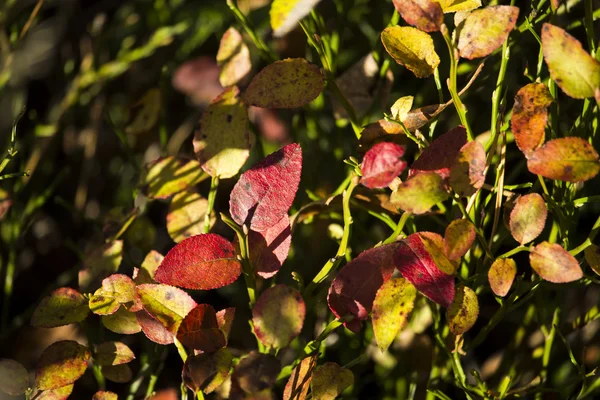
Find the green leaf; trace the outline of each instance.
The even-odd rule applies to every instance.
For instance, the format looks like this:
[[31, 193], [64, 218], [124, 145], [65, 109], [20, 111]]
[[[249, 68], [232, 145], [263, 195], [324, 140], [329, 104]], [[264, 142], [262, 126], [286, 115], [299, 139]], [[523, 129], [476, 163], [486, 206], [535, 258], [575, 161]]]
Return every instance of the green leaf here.
[[223, 178], [231, 178], [237, 174], [248, 158], [250, 151], [250, 144], [248, 128], [249, 121], [247, 107], [239, 97], [239, 90], [235, 85], [226, 89], [205, 110], [195, 132], [193, 143], [195, 153], [204, 171], [213, 176]]
[[506, 41], [510, 33], [516, 24], [519, 13], [519, 8], [512, 6], [491, 6], [471, 12], [464, 21], [458, 32], [458, 48], [460, 56], [467, 59], [471, 59], [485, 57], [489, 55]]
[[552, 97], [546, 85], [541, 83], [530, 83], [519, 90], [516, 95], [511, 121], [511, 127], [514, 134], [516, 143], [519, 149], [528, 157], [538, 148], [543, 144], [545, 136], [545, 129], [547, 122], [548, 111], [547, 109], [553, 101]]
[[117, 271], [121, 263], [123, 256], [123, 240], [116, 240], [102, 245], [94, 249], [90, 252], [86, 253], [84, 260], [84, 269], [79, 272], [78, 279], [80, 290], [85, 290], [94, 289], [100, 285], [100, 280]]
[[493, 262], [488, 272], [488, 280], [492, 290], [497, 296], [504, 297], [509, 291], [512, 285], [517, 272], [517, 266], [514, 260], [510, 258], [499, 258]]
[[133, 334], [137, 333], [141, 331], [141, 327], [137, 320], [135, 313], [128, 310], [124, 308], [119, 308], [116, 312], [110, 315], [103, 315], [101, 319], [104, 326], [109, 330], [116, 333], [123, 334]]
[[590, 56], [590, 54], [583, 49], [580, 42], [564, 30], [548, 23], [544, 23], [542, 29], [542, 35], [541, 35], [544, 58], [549, 70], [551, 77], [562, 90], [570, 97], [579, 99], [593, 97], [596, 89], [600, 87], [600, 63]]
[[391, 108], [391, 113], [393, 118], [397, 120], [403, 120], [411, 109], [413, 104], [414, 98], [413, 96], [404, 96], [395, 101]]
[[417, 233], [423, 244], [425, 250], [431, 258], [436, 267], [448, 275], [454, 275], [459, 267], [459, 263], [455, 260], [450, 259], [446, 250], [445, 239], [438, 234], [433, 232], [423, 231]]
[[481, 6], [481, 0], [437, 0], [440, 4], [444, 13], [459, 12], [464, 11], [468, 11], [472, 10]]
[[450, 184], [453, 190], [461, 196], [466, 197], [473, 195], [476, 191], [482, 187], [485, 179], [486, 155], [483, 145], [477, 141], [471, 141], [464, 145], [459, 151], [451, 168], [450, 175]]
[[404, 66], [412, 72], [419, 78], [424, 78], [430, 76], [439, 64], [440, 60], [435, 50], [433, 41], [430, 35], [415, 28], [409, 27], [394, 26], [388, 27], [381, 33], [381, 39], [384, 46], [389, 55], [399, 64]]
[[83, 321], [87, 316], [89, 312], [87, 301], [79, 292], [74, 289], [65, 287], [57, 289], [44, 298], [36, 308], [31, 319], [31, 324], [36, 327], [47, 328], [62, 326]]
[[392, 203], [401, 209], [416, 214], [422, 214], [429, 211], [434, 205], [446, 200], [449, 196], [445, 188], [442, 177], [435, 172], [431, 171], [429, 172], [422, 172], [415, 175], [404, 182], [393, 192], [390, 199]]
[[[178, 243], [189, 237], [203, 233], [204, 231], [205, 216], [208, 208], [208, 201], [199, 194], [193, 191], [187, 190], [174, 196], [170, 204], [166, 220], [167, 230], [174, 242]], [[217, 221], [213, 213], [210, 219], [211, 227]]]
[[128, 346], [121, 342], [114, 342], [105, 342], [95, 346], [94, 360], [98, 365], [105, 366], [126, 364], [136, 358], [133, 352]]
[[247, 104], [265, 108], [297, 108], [307, 104], [319, 96], [325, 86], [325, 79], [318, 66], [310, 63], [306, 60], [301, 58], [290, 58], [272, 63], [259, 72], [252, 80], [243, 97]]
[[320, 0], [273, 0], [270, 10], [270, 23], [273, 30], [274, 37], [282, 37], [294, 28], [302, 18], [309, 14], [309, 13]]
[[231, 26], [224, 34], [221, 39], [219, 49], [216, 56], [217, 62], [221, 69], [219, 77], [220, 84], [224, 87], [232, 86], [240, 82], [250, 73], [252, 66], [250, 56], [250, 52], [239, 31]]
[[87, 363], [91, 356], [90, 352], [87, 347], [81, 345], [74, 341], [57, 341], [45, 349], [38, 360], [35, 376], [36, 383], [36, 387], [41, 390], [50, 390], [59, 388], [73, 383], [83, 375], [87, 367]]
[[0, 390], [12, 396], [18, 396], [24, 393], [29, 387], [29, 378], [28, 373], [24, 366], [14, 360], [8, 359], [0, 359]]
[[138, 135], [148, 132], [154, 127], [160, 116], [161, 104], [161, 93], [159, 88], [150, 88], [143, 96], [143, 97], [131, 107], [139, 109], [135, 114], [135, 116], [131, 122], [126, 126], [125, 131], [127, 134]]
[[532, 153], [527, 163], [528, 171], [550, 179], [572, 182], [579, 182], [588, 180], [596, 176], [600, 170], [600, 164], [598, 154], [591, 144], [583, 139], [578, 137], [568, 137], [550, 140]]
[[312, 396], [313, 400], [333, 400], [339, 396], [343, 391], [354, 383], [354, 376], [351, 370], [344, 368], [333, 362], [328, 362], [315, 369], [311, 383]]
[[593, 244], [589, 246], [584, 250], [584, 256], [586, 261], [592, 269], [596, 274], [600, 275], [600, 247]]
[[164, 258], [162, 254], [152, 249], [146, 256], [140, 267], [141, 268], [134, 268], [133, 278], [135, 283], [139, 285], [147, 283], [156, 283], [154, 280], [154, 275], [156, 271], [162, 262]]
[[537, 238], [542, 232], [544, 228], [547, 216], [547, 208], [544, 200], [538, 193], [532, 193], [518, 198], [515, 205], [510, 214], [510, 220], [509, 224], [511, 234], [516, 241], [523, 245]]
[[383, 284], [377, 292], [375, 299], [373, 303], [372, 316], [373, 329], [376, 341], [381, 351], [385, 352], [390, 345], [407, 322], [408, 316], [413, 309], [417, 291], [415, 287], [404, 278], [392, 278]]
[[136, 287], [136, 291], [140, 297], [145, 310], [153, 317], [157, 320], [172, 334], [176, 334], [181, 323], [187, 314], [196, 306], [196, 302], [183, 290], [168, 285], [160, 284], [144, 284]]
[[200, 164], [194, 160], [187, 160], [170, 156], [169, 157], [161, 158], [147, 165], [145, 175], [141, 181], [142, 190], [149, 198], [156, 199], [165, 199], [169, 197], [201, 182], [209, 176], [202, 169]]
[[445, 231], [444, 238], [444, 250], [449, 259], [454, 260], [459, 260], [472, 246], [476, 236], [476, 230], [473, 224], [466, 219], [456, 219], [449, 224]]
[[102, 280], [102, 287], [97, 290], [89, 299], [89, 307], [92, 312], [98, 315], [109, 315], [114, 313], [123, 305], [134, 302], [135, 298], [135, 284], [133, 280], [127, 276], [122, 274], [114, 274]]
[[447, 310], [447, 315], [448, 325], [451, 332], [456, 335], [461, 335], [470, 330], [476, 321], [479, 313], [479, 308], [477, 296], [472, 289], [461, 284], [456, 289], [455, 296], [451, 305]]
[[531, 266], [540, 277], [547, 281], [555, 283], [566, 283], [578, 280], [584, 276], [577, 260], [558, 244], [552, 244], [548, 242], [543, 242], [531, 249], [530, 256], [530, 262]]

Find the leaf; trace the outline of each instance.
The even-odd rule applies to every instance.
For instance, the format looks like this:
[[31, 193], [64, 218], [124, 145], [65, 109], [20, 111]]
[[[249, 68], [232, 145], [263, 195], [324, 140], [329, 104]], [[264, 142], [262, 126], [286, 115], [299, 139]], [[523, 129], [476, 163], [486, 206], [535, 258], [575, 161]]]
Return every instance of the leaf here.
[[186, 160], [179, 158], [170, 156], [168, 157], [160, 158], [146, 165], [146, 170], [145, 175], [141, 181], [142, 191], [147, 197], [154, 199], [165, 199], [186, 189], [199, 183], [208, 177], [202, 169], [200, 164], [194, 160]]
[[409, 177], [413, 176], [421, 172], [429, 171], [433, 171], [439, 174], [442, 178], [447, 179], [450, 175], [450, 170], [454, 163], [461, 149], [467, 142], [466, 130], [461, 126], [459, 126], [441, 135], [428, 146], [411, 166], [409, 172]]
[[448, 321], [448, 325], [451, 332], [455, 335], [461, 335], [471, 329], [475, 323], [479, 314], [479, 306], [476, 293], [470, 288], [461, 284], [457, 287], [455, 295], [451, 305], [447, 310], [446, 316]]
[[403, 156], [405, 151], [403, 147], [397, 144], [388, 142], [383, 142], [375, 145], [364, 155], [362, 166], [362, 175], [361, 182], [363, 185], [372, 189], [377, 188], [383, 188], [388, 186], [406, 168], [407, 164], [401, 157]]
[[477, 141], [471, 141], [463, 146], [460, 150], [451, 168], [449, 181], [452, 188], [455, 192], [461, 196], [466, 197], [473, 195], [479, 189], [483, 186], [485, 179], [486, 155], [483, 145]]
[[267, 279], [275, 275], [280, 269], [288, 255], [291, 244], [291, 232], [289, 218], [286, 214], [277, 224], [263, 232], [258, 232], [250, 230], [248, 234], [248, 243], [250, 256], [252, 265], [256, 266], [258, 275], [263, 278]]
[[[202, 234], [204, 231], [205, 218], [208, 207], [208, 201], [196, 192], [187, 190], [174, 196], [170, 204], [166, 220], [167, 229], [170, 236], [174, 242], [178, 243], [192, 236]], [[215, 215], [211, 215], [210, 220], [210, 225], [213, 226], [216, 221]]]
[[544, 280], [554, 283], [566, 283], [578, 280], [583, 277], [583, 273], [576, 259], [558, 244], [552, 244], [545, 241], [534, 247], [530, 253], [530, 263], [535, 272]]
[[244, 100], [247, 104], [263, 108], [295, 108], [304, 106], [319, 96], [325, 85], [325, 79], [318, 66], [312, 64], [301, 58], [290, 58], [274, 62], [263, 69], [253, 78], [244, 95]]
[[449, 259], [454, 260], [459, 260], [472, 246], [476, 236], [476, 230], [473, 224], [466, 219], [456, 219], [449, 224], [445, 231], [444, 238], [444, 250]]
[[41, 300], [34, 312], [30, 323], [35, 327], [46, 328], [50, 328], [62, 326], [83, 321], [87, 316], [89, 312], [87, 301], [77, 290], [71, 288], [64, 287], [55, 290]]
[[101, 371], [105, 378], [111, 382], [122, 383], [126, 383], [132, 380], [133, 376], [132, 370], [129, 365], [125, 364], [113, 366], [102, 366]]
[[116, 312], [110, 315], [103, 315], [101, 319], [104, 326], [109, 330], [116, 333], [123, 334], [133, 334], [137, 333], [141, 331], [141, 327], [138, 322], [135, 313], [128, 310], [124, 308], [120, 308]]
[[273, 0], [270, 10], [270, 23], [273, 30], [273, 36], [277, 38], [282, 37], [292, 30], [298, 23], [302, 19], [309, 14], [314, 7], [321, 0]]
[[142, 301], [145, 311], [161, 323], [171, 334], [176, 334], [179, 327], [186, 315], [196, 306], [196, 302], [183, 290], [168, 285], [152, 284], [144, 284], [136, 287], [136, 290]]
[[280, 361], [272, 355], [259, 353], [253, 350], [245, 357], [240, 360], [233, 373], [232, 379], [245, 393], [254, 394], [270, 388], [274, 385], [281, 368]]
[[564, 30], [548, 23], [544, 23], [542, 27], [542, 33], [541, 38], [544, 58], [549, 70], [551, 77], [562, 90], [570, 97], [579, 99], [593, 97], [596, 89], [600, 87], [600, 63], [593, 58], [582, 48], [582, 44], [576, 39]]
[[29, 377], [28, 372], [23, 365], [11, 359], [0, 359], [0, 391], [4, 392], [12, 396], [18, 396], [25, 393], [29, 387]]
[[219, 80], [222, 86], [226, 87], [234, 85], [243, 80], [250, 72], [252, 67], [251, 63], [250, 52], [239, 31], [231, 26], [222, 36], [216, 58], [218, 65], [221, 66], [221, 71], [219, 76]]
[[140, 311], [135, 314], [137, 321], [140, 326], [142, 331], [147, 338], [153, 342], [163, 345], [166, 345], [174, 343], [174, 335], [159, 321], [153, 317], [146, 311]]
[[47, 390], [56, 389], [73, 383], [83, 375], [87, 367], [87, 363], [91, 356], [90, 352], [87, 347], [81, 345], [74, 341], [65, 340], [56, 342], [45, 349], [38, 360], [35, 374], [36, 386], [39, 390]]
[[79, 272], [78, 278], [80, 290], [88, 290], [96, 287], [100, 285], [100, 280], [117, 271], [122, 260], [123, 256], [123, 240], [115, 240], [102, 245], [87, 253], [84, 258], [84, 269]]
[[417, 28], [422, 31], [429, 32], [439, 31], [441, 26], [443, 23], [443, 11], [439, 3], [433, 0], [393, 0], [393, 3], [396, 9], [407, 23]]
[[74, 388], [73, 384], [67, 385], [53, 390], [41, 391], [37, 392], [34, 396], [35, 400], [66, 400], [71, 394]]
[[377, 292], [373, 305], [372, 317], [373, 329], [376, 341], [381, 351], [385, 352], [391, 344], [397, 335], [407, 322], [408, 316], [413, 309], [417, 291], [414, 286], [404, 278], [392, 278], [383, 284]]
[[479, 58], [488, 56], [505, 42], [516, 24], [519, 14], [519, 8], [512, 6], [490, 6], [472, 12], [467, 16], [458, 32], [458, 48], [460, 56], [467, 59]]
[[139, 135], [150, 131], [155, 125], [160, 115], [161, 105], [161, 93], [159, 88], [151, 88], [131, 107], [134, 109], [138, 109], [133, 119], [125, 128], [125, 133], [132, 135]]
[[596, 274], [600, 275], [600, 247], [593, 244], [585, 248], [584, 253], [585, 260]]
[[384, 282], [390, 279], [394, 270], [393, 256], [398, 244], [392, 243], [364, 251], [342, 268], [331, 284], [328, 295], [328, 306], [337, 318], [341, 318], [349, 314], [354, 315], [354, 319], [345, 323], [345, 327], [357, 333], [360, 329], [362, 320], [366, 320], [371, 309], [377, 292]]
[[309, 390], [312, 378], [312, 374], [316, 366], [317, 356], [315, 355], [303, 359], [293, 370], [286, 384], [283, 395], [283, 400], [302, 400], [306, 399], [308, 391]]
[[456, 260], [451, 260], [447, 255], [445, 248], [445, 241], [440, 234], [424, 231], [422, 232], [417, 232], [423, 244], [425, 251], [428, 253], [436, 267], [443, 272], [449, 275], [455, 275], [460, 263]]
[[464, 11], [468, 11], [472, 10], [481, 6], [481, 0], [435, 0], [440, 3], [444, 13], [459, 12]]
[[543, 144], [545, 136], [545, 129], [548, 117], [548, 108], [553, 100], [551, 95], [546, 85], [542, 83], [530, 83], [519, 90], [515, 97], [515, 102], [511, 119], [511, 127], [514, 134], [516, 143], [518, 147], [528, 159], [532, 152]]
[[162, 254], [152, 249], [146, 256], [139, 269], [138, 268], [134, 268], [133, 278], [136, 284], [155, 283], [154, 278], [155, 273], [159, 266], [162, 262], [164, 258]]
[[427, 250], [419, 233], [415, 233], [410, 235], [405, 239], [400, 242], [394, 256], [394, 264], [403, 277], [413, 284], [417, 290], [433, 301], [445, 307], [449, 307], [455, 294], [454, 281], [454, 277], [440, 270]]
[[128, 346], [121, 342], [111, 341], [113, 342], [105, 342], [95, 346], [94, 360], [98, 365], [105, 366], [126, 364], [135, 359], [135, 356], [133, 352]]
[[157, 282], [195, 290], [207, 290], [219, 288], [233, 283], [239, 276], [241, 272], [241, 266], [236, 257], [235, 250], [231, 242], [216, 234], [201, 234], [184, 240], [170, 250], [157, 270], [154, 277]]
[[523, 245], [537, 238], [542, 232], [544, 228], [547, 216], [547, 208], [544, 200], [538, 193], [532, 193], [518, 198], [515, 205], [510, 214], [510, 220], [509, 224], [511, 234], [516, 241]]
[[219, 328], [214, 308], [207, 304], [199, 304], [189, 312], [183, 320], [177, 332], [177, 339], [184, 345], [188, 347], [206, 352], [213, 352], [225, 346], [226, 342], [224, 334]]
[[283, 284], [279, 284], [269, 288], [262, 293], [258, 299], [252, 311], [252, 320], [256, 336], [265, 346], [278, 349], [287, 346], [300, 332], [302, 328], [306, 311], [305, 304], [299, 291]]
[[540, 175], [550, 179], [572, 182], [579, 182], [588, 180], [596, 176], [600, 170], [600, 163], [598, 154], [591, 144], [579, 137], [565, 137], [551, 140], [533, 152], [528, 160], [527, 165], [530, 172]]
[[252, 231], [264, 231], [274, 226], [284, 217], [291, 206], [296, 194], [300, 180], [302, 165], [302, 150], [299, 144], [294, 143], [286, 146], [267, 157], [242, 174], [232, 191], [230, 195], [230, 213], [234, 221], [240, 225], [247, 225]]
[[231, 367], [233, 363], [233, 357], [230, 351], [226, 348], [222, 348], [214, 353], [206, 353], [195, 355], [191, 355], [186, 359], [182, 374], [182, 379], [186, 386], [195, 393], [201, 391], [207, 394], [212, 392], [220, 386], [229, 376]]
[[402, 121], [410, 111], [413, 105], [414, 97], [412, 96], [404, 96], [395, 101], [390, 110], [393, 118]]
[[488, 272], [488, 281], [492, 290], [497, 296], [504, 297], [509, 291], [512, 285], [517, 272], [517, 266], [515, 262], [512, 258], [499, 258], [493, 262]]
[[116, 393], [108, 391], [98, 391], [93, 395], [92, 400], [118, 400], [118, 396]]
[[391, 202], [402, 210], [416, 214], [422, 214], [427, 212], [435, 205], [445, 200], [449, 197], [442, 178], [440, 175], [433, 171], [431, 172], [423, 172], [413, 176], [399, 185], [390, 198]]
[[236, 175], [245, 163], [250, 153], [250, 142], [248, 130], [249, 117], [247, 107], [239, 97], [239, 90], [235, 85], [226, 89], [206, 108], [195, 130], [193, 144], [195, 153], [204, 171], [213, 177], [230, 178]]
[[97, 290], [89, 299], [89, 307], [92, 312], [98, 315], [109, 315], [114, 313], [119, 309], [121, 305], [132, 304], [136, 300], [135, 287], [135, 282], [127, 276], [122, 274], [113, 274], [106, 278], [102, 282], [102, 287]]
[[417, 78], [424, 78], [430, 76], [439, 64], [440, 60], [435, 50], [433, 41], [430, 35], [415, 28], [411, 27], [392, 26], [385, 29], [381, 34], [381, 39], [384, 46], [389, 55], [399, 64], [404, 66], [416, 75]]
[[227, 342], [231, 329], [235, 315], [236, 307], [231, 307], [218, 311], [216, 314], [217, 321], [219, 329], [222, 331], [226, 341]]
[[328, 362], [318, 367], [314, 371], [311, 383], [312, 400], [333, 400], [343, 393], [343, 391], [354, 383], [354, 376], [351, 370], [340, 366], [333, 362]]

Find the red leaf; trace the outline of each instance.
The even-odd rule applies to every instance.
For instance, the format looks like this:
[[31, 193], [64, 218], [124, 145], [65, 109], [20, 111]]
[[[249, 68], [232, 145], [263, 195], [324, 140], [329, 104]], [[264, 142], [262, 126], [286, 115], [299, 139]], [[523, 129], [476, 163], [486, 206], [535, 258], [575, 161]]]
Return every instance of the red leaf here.
[[427, 171], [434, 171], [444, 178], [448, 178], [450, 174], [450, 170], [460, 150], [467, 142], [466, 130], [463, 126], [458, 126], [437, 138], [423, 151], [419, 157], [411, 166], [409, 173], [409, 177], [413, 176], [420, 172]]
[[441, 26], [443, 23], [443, 11], [439, 3], [434, 0], [393, 0], [393, 3], [396, 9], [407, 23], [425, 32], [430, 32], [439, 31]]
[[366, 320], [371, 309], [378, 289], [391, 278], [394, 268], [394, 253], [398, 247], [398, 243], [390, 244], [367, 250], [361, 253], [344, 267], [333, 281], [329, 290], [328, 303], [331, 310], [338, 318], [351, 314], [355, 316], [353, 320], [345, 323], [345, 327], [357, 333], [361, 326], [361, 320]]
[[445, 273], [436, 266], [432, 257], [426, 250], [419, 233], [416, 233], [409, 236], [400, 243], [394, 257], [396, 267], [403, 276], [408, 280], [423, 294], [433, 301], [445, 307], [449, 307], [454, 297], [454, 277]]
[[276, 225], [287, 213], [293, 202], [300, 180], [302, 164], [302, 151], [299, 144], [291, 144], [268, 156], [263, 160], [242, 174], [232, 191], [230, 197], [230, 213], [235, 222], [241, 225], [247, 224], [253, 231], [264, 231]]
[[395, 143], [387, 142], [383, 142], [375, 145], [365, 154], [362, 166], [362, 172], [363, 176], [360, 183], [369, 188], [383, 188], [389, 185], [406, 167], [407, 163], [401, 159], [405, 151], [403, 147]]
[[291, 243], [291, 232], [289, 218], [286, 214], [279, 222], [272, 227], [262, 232], [249, 231], [248, 238], [249, 250], [251, 259], [254, 266], [256, 266], [258, 275], [266, 279], [272, 277], [278, 272], [288, 255]]
[[167, 329], [163, 324], [154, 318], [148, 313], [142, 310], [142, 311], [135, 313], [137, 321], [146, 337], [153, 342], [163, 345], [173, 344], [174, 340], [174, 335], [170, 332]]
[[156, 271], [154, 278], [157, 282], [197, 290], [207, 290], [219, 288], [233, 283], [239, 276], [241, 272], [241, 266], [236, 257], [235, 250], [232, 244], [221, 236], [214, 234], [203, 234], [188, 238], [174, 247], [168, 252], [163, 261]]
[[198, 304], [193, 310], [188, 313], [181, 324], [177, 333], [177, 337], [180, 342], [186, 346], [207, 352], [215, 351], [227, 344], [223, 333], [219, 328], [215, 311], [212, 306], [205, 304]]

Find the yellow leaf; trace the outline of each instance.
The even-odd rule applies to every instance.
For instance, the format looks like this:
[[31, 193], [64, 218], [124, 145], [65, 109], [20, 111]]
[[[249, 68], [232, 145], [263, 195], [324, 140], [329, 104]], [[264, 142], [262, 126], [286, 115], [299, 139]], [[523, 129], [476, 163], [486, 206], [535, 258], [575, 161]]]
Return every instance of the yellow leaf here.
[[389, 55], [399, 64], [404, 66], [412, 72], [419, 78], [425, 78], [432, 74], [435, 68], [439, 65], [440, 61], [439, 57], [435, 51], [433, 40], [430, 35], [415, 28], [411, 27], [393, 26], [385, 29], [381, 34], [381, 39], [384, 46]]

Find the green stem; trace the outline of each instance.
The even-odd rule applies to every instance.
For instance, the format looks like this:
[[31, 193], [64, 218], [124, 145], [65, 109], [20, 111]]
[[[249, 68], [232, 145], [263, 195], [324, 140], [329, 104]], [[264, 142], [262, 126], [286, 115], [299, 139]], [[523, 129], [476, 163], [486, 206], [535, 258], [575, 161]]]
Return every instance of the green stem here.
[[497, 258], [501, 259], [503, 258], [507, 258], [513, 255], [523, 251], [529, 251], [530, 249], [530, 247], [526, 246], [519, 246], [515, 248], [497, 257]]
[[175, 337], [174, 338], [174, 345], [176, 346], [178, 353], [180, 356], [180, 357], [184, 363], [186, 362], [188, 355], [186, 350], [182, 343]]
[[224, 223], [234, 230], [237, 236], [240, 249], [239, 257], [242, 264], [242, 269], [248, 293], [250, 308], [251, 310], [256, 301], [256, 283], [255, 272], [249, 260], [249, 252], [246, 232], [240, 227], [229, 217], [221, 212], [220, 216]]
[[575, 256], [583, 251], [588, 247], [590, 246], [600, 230], [600, 217], [598, 217], [592, 228], [591, 232], [583, 243], [577, 247], [569, 251], [571, 255]]
[[406, 223], [412, 214], [410, 212], [407, 212], [403, 213], [394, 231], [387, 239], [382, 242], [382, 246], [387, 244], [392, 243], [398, 238], [398, 236], [402, 234], [402, 231]]
[[209, 193], [208, 198], [208, 204], [205, 216], [204, 227], [204, 233], [208, 233], [210, 231], [211, 223], [211, 217], [214, 207], [217, 192], [219, 183], [219, 178], [215, 176], [211, 178], [211, 184]]
[[588, 47], [590, 51], [592, 57], [595, 57], [596, 48], [594, 28], [593, 24], [594, 20], [593, 0], [584, 0], [585, 17], [584, 18], [585, 29], [588, 43]]
[[101, 366], [98, 365], [94, 363], [92, 367], [93, 374], [97, 382], [100, 391], [101, 390], [105, 390], [106, 386], [105, 378], [104, 377], [101, 370]]
[[498, 127], [499, 111], [501, 98], [501, 94], [505, 78], [508, 63], [510, 56], [510, 47], [508, 44], [508, 40], [506, 40], [503, 45], [502, 50], [502, 58], [495, 89], [492, 95], [492, 112], [490, 129], [491, 127], [491, 136], [485, 147], [487, 152], [492, 145], [492, 144], [496, 142], [496, 137], [498, 133]]
[[[542, 369], [540, 372], [540, 377], [542, 380], [542, 385], [545, 385], [547, 383], [548, 375], [548, 368], [553, 344], [556, 333], [556, 328], [559, 322], [560, 316], [560, 308], [556, 308], [554, 312], [550, 331], [546, 339], [542, 359]], [[541, 399], [541, 396], [537, 396], [535, 397]]]

